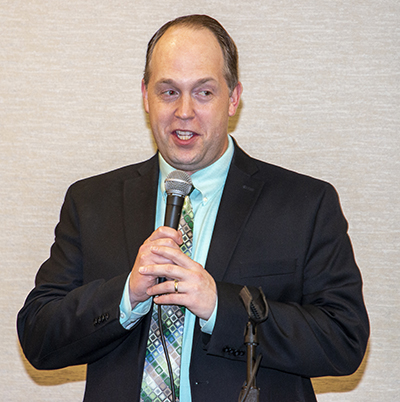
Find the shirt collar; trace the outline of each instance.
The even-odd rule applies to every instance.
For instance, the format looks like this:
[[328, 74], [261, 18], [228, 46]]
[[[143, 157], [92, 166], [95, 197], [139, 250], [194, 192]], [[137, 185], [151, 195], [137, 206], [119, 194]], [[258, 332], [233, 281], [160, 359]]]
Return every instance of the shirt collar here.
[[[228, 135], [228, 147], [224, 154], [219, 159], [209, 166], [194, 173], [191, 176], [192, 181], [195, 188], [193, 195], [195, 196], [198, 191], [205, 202], [210, 199], [221, 190], [225, 182], [234, 151], [233, 139]], [[175, 169], [168, 164], [159, 152], [158, 154], [160, 170], [160, 180], [159, 182], [161, 191], [164, 197], [166, 196], [164, 182], [168, 174]]]

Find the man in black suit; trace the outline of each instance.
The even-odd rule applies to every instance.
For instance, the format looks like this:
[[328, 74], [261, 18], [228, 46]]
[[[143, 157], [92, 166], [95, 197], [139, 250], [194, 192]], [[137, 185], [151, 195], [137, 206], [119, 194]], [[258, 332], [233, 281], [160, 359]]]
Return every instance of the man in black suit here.
[[[243, 332], [249, 317], [238, 294], [245, 284], [254, 294], [261, 286], [268, 304], [268, 318], [258, 327], [259, 349], [263, 356], [257, 379], [261, 392], [259, 401], [316, 401], [309, 377], [349, 374], [356, 370], [364, 355], [369, 333], [369, 325], [362, 295], [362, 281], [354, 257], [336, 192], [329, 184], [253, 159], [244, 153], [228, 135], [228, 119], [235, 114], [242, 92], [238, 76], [236, 46], [218, 22], [207, 16], [188, 16], [172, 21], [161, 28], [149, 43], [142, 89], [144, 105], [159, 152], [150, 160], [75, 183], [67, 192], [50, 257], [39, 270], [35, 285], [18, 317], [18, 331], [22, 347], [29, 361], [38, 369], [53, 369], [78, 364], [88, 364], [85, 401], [139, 401], [152, 303], [186, 306], [185, 327], [181, 369], [181, 401], [236, 401], [247, 371]], [[163, 178], [167, 169], [178, 169], [190, 173], [194, 184], [194, 254], [191, 259], [181, 251], [182, 236], [180, 232], [162, 225], [164, 198]], [[158, 284], [157, 277], [166, 277], [166, 281]]]

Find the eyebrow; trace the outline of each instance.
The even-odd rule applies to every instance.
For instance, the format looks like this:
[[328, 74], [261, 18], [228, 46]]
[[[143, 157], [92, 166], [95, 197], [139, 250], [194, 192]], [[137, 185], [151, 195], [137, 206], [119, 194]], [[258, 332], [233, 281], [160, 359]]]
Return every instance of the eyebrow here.
[[[176, 86], [177, 84], [175, 80], [171, 79], [161, 79], [155, 84], [156, 86], [165, 85], [172, 85]], [[195, 86], [197, 86], [205, 84], [209, 82], [217, 82], [217, 80], [211, 77], [207, 77], [200, 79], [195, 82]]]

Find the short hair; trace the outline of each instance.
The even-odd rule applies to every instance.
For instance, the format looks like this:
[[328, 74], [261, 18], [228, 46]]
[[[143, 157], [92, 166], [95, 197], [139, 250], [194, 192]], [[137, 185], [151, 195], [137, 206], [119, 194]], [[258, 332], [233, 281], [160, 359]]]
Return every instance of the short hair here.
[[180, 26], [196, 29], [207, 29], [213, 33], [217, 40], [222, 50], [225, 64], [225, 69], [224, 76], [231, 93], [237, 85], [239, 80], [238, 65], [238, 51], [235, 43], [223, 26], [216, 20], [210, 16], [194, 14], [180, 17], [166, 23], [156, 32], [150, 40], [147, 47], [145, 68], [144, 73], [144, 83], [147, 88], [150, 78], [150, 63], [155, 46], [160, 39], [169, 28]]

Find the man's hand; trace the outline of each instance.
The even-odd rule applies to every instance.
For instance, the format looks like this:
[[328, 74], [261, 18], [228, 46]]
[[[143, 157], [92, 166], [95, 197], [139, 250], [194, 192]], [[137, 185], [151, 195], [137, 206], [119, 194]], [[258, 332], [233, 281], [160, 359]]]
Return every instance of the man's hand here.
[[173, 261], [161, 255], [157, 254], [152, 251], [155, 247], [172, 248], [170, 249], [180, 250], [179, 246], [182, 242], [182, 236], [181, 232], [167, 227], [160, 227], [152, 233], [150, 237], [144, 242], [140, 248], [131, 273], [129, 285], [130, 297], [131, 304], [133, 309], [139, 302], [147, 300], [150, 296], [147, 292], [148, 288], [157, 284], [159, 275], [143, 275], [139, 272], [139, 268], [161, 264], [173, 264]]
[[[217, 297], [216, 284], [211, 275], [199, 264], [195, 262], [181, 251], [179, 246], [182, 242], [182, 236], [180, 231], [165, 227], [160, 227], [147, 239], [140, 249], [133, 268], [130, 280], [130, 287], [131, 303], [133, 308], [139, 302], [147, 300], [150, 296], [155, 296], [154, 301], [158, 304], [171, 304], [184, 306], [197, 316], [205, 320], [209, 319], [215, 307]], [[158, 284], [158, 277], [165, 277], [167, 281]]]

